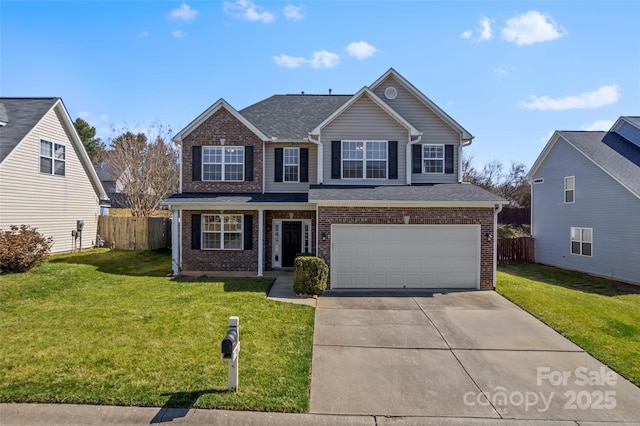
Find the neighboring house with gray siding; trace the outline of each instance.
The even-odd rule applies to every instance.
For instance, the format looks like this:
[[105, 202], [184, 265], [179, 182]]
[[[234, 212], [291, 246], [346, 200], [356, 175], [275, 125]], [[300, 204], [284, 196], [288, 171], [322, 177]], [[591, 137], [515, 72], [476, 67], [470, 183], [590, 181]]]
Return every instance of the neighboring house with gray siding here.
[[329, 265], [331, 288], [384, 288], [493, 289], [495, 284], [495, 242], [497, 213], [507, 201], [474, 185], [462, 183], [461, 153], [474, 137], [392, 68], [372, 84], [351, 95], [274, 95], [238, 111], [221, 98], [174, 137], [174, 142], [181, 145], [181, 190], [162, 202], [173, 211], [173, 274], [214, 274], [219, 271], [262, 275], [264, 270], [292, 267], [296, 253], [311, 252], [325, 259]]
[[640, 285], [640, 117], [620, 117], [609, 131], [559, 131], [555, 132], [528, 174], [532, 187], [532, 234], [535, 239], [535, 257], [537, 262], [585, 272]]
[[76, 230], [78, 220], [84, 221], [82, 248], [92, 247], [96, 239], [98, 218], [101, 201], [106, 201], [107, 197], [61, 98], [0, 98], [0, 229], [8, 230], [11, 225], [28, 225], [36, 228], [45, 235], [53, 238], [52, 252], [67, 252], [72, 250], [74, 241], [71, 232]]

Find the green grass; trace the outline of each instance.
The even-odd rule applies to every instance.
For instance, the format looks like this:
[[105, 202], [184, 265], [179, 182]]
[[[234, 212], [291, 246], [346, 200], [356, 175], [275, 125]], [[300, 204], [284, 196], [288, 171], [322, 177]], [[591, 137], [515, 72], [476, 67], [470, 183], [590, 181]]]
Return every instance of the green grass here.
[[640, 387], [640, 292], [632, 286], [624, 285], [605, 279], [545, 266], [529, 264], [514, 264], [499, 266], [497, 277], [497, 291], [546, 323], [626, 378]]
[[[170, 272], [170, 252], [137, 252], [100, 249], [86, 253], [56, 256], [29, 273], [0, 275], [0, 402], [43, 402], [215, 408], [288, 412], [308, 412], [314, 311], [311, 307], [267, 300], [266, 295], [272, 283], [270, 279], [188, 279], [177, 281], [166, 275]], [[227, 320], [230, 315], [239, 315], [241, 342], [239, 392], [227, 392], [227, 363], [220, 360], [220, 344], [227, 330]]]

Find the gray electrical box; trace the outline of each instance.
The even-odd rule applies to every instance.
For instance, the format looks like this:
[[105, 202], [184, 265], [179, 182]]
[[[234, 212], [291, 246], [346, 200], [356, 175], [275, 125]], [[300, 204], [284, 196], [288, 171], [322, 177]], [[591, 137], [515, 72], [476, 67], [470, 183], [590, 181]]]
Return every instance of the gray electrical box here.
[[80, 232], [83, 230], [84, 225], [84, 221], [82, 220], [77, 220], [77, 231]]

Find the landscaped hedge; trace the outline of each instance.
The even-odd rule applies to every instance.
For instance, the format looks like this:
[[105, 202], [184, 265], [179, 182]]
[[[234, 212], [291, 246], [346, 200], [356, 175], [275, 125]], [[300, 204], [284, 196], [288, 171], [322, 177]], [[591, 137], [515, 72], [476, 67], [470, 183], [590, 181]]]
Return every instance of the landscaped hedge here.
[[323, 293], [327, 286], [328, 272], [328, 267], [324, 259], [312, 256], [297, 256], [294, 262], [294, 292], [298, 294], [319, 295]]
[[39, 265], [46, 260], [49, 254], [53, 241], [51, 237], [45, 237], [34, 228], [26, 225], [17, 226], [11, 225], [10, 230], [6, 231], [0, 230], [0, 272], [25, 272]]

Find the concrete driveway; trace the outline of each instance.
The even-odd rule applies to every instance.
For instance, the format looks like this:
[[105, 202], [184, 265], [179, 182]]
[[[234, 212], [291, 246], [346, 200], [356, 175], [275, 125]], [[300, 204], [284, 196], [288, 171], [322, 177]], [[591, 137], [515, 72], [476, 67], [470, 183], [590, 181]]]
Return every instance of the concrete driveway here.
[[318, 300], [315, 321], [311, 390], [310, 412], [320, 414], [367, 415], [413, 417], [445, 417], [582, 421], [640, 422], [640, 389], [622, 378], [556, 332], [495, 292], [400, 292], [329, 291]]

